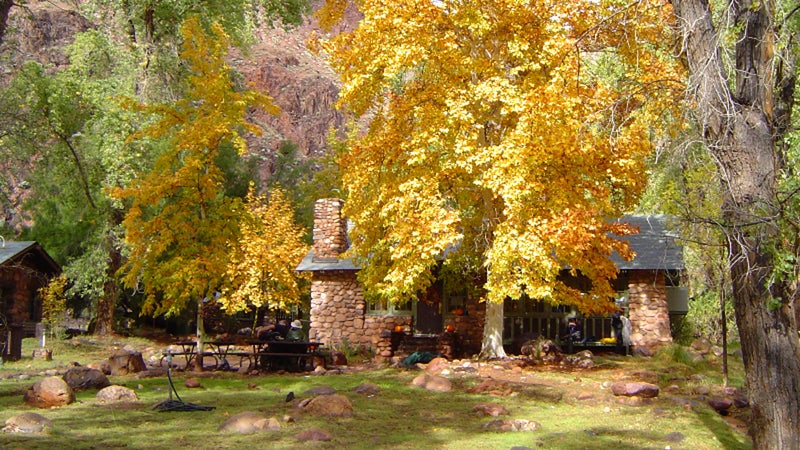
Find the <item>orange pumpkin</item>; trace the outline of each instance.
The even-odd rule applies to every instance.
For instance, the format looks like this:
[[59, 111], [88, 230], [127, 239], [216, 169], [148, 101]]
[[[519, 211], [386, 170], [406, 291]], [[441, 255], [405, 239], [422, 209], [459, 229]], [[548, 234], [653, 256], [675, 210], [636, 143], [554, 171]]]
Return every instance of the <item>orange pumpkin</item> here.
[[394, 328], [394, 332], [400, 333], [404, 331], [404, 327], [401, 325], [396, 325]]

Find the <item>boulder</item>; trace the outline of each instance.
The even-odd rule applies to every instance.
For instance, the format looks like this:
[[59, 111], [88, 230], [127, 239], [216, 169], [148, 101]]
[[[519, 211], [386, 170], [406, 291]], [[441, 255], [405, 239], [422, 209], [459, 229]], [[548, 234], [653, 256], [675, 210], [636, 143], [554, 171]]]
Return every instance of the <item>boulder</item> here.
[[32, 406], [42, 408], [48, 408], [68, 405], [75, 401], [75, 394], [72, 388], [66, 382], [63, 378], [55, 376], [50, 377], [46, 377], [34, 383], [26, 392], [24, 396], [25, 402]]
[[93, 389], [101, 389], [110, 386], [110, 382], [104, 373], [99, 370], [85, 366], [71, 367], [64, 373], [63, 377], [67, 384], [75, 391], [79, 391]]
[[545, 364], [557, 364], [562, 360], [563, 355], [559, 346], [549, 339], [542, 337], [540, 337], [533, 340], [526, 341], [520, 345], [520, 353], [533, 359], [538, 363]]
[[653, 384], [641, 382], [618, 382], [611, 385], [612, 392], [616, 396], [625, 396], [630, 397], [635, 396], [643, 398], [653, 398], [659, 396], [659, 387]]
[[497, 417], [501, 415], [508, 415], [509, 411], [502, 405], [493, 403], [487, 404], [479, 404], [472, 408], [472, 411], [484, 416]]
[[711, 352], [713, 345], [709, 339], [705, 338], [700, 338], [691, 343], [690, 348], [693, 351], [702, 355], [705, 355]]
[[103, 374], [107, 375], [111, 375], [111, 367], [108, 361], [102, 361], [98, 362], [95, 362], [87, 364], [87, 367], [101, 371]]
[[427, 365], [425, 370], [427, 374], [432, 375], [440, 375], [444, 371], [449, 368], [449, 363], [447, 359], [441, 357], [437, 357], [430, 361]]
[[188, 388], [200, 388], [201, 386], [199, 379], [193, 377], [191, 378], [186, 379], [184, 385]]
[[261, 431], [275, 431], [280, 430], [281, 426], [276, 418], [268, 418], [256, 412], [243, 412], [228, 418], [219, 428], [219, 430], [229, 432], [243, 434], [250, 434]]
[[733, 406], [733, 400], [723, 397], [715, 397], [708, 398], [707, 404], [716, 411], [723, 416], [728, 414], [728, 410]]
[[535, 421], [523, 419], [496, 419], [484, 424], [483, 428], [488, 431], [503, 432], [535, 431], [541, 428], [541, 424]]
[[110, 357], [108, 363], [110, 367], [111, 374], [116, 376], [145, 371], [147, 368], [141, 353], [139, 352], [120, 352]]
[[440, 376], [430, 375], [426, 373], [418, 376], [412, 380], [412, 385], [436, 392], [448, 392], [452, 391], [452, 384], [449, 379]]
[[348, 398], [339, 394], [332, 394], [328, 395], [322, 395], [314, 398], [309, 401], [303, 403], [303, 411], [316, 416], [335, 417], [348, 417], [353, 415], [354, 411], [352, 404]]
[[52, 428], [52, 422], [45, 417], [33, 412], [26, 412], [10, 418], [6, 420], [2, 431], [9, 433], [40, 433]]
[[100, 390], [96, 395], [96, 400], [101, 403], [128, 402], [134, 402], [139, 401], [138, 396], [134, 390], [123, 386], [115, 385], [111, 385]]
[[564, 358], [563, 363], [576, 368], [589, 369], [594, 367], [594, 356], [591, 351], [587, 350], [582, 351], [572, 355], [568, 355]]

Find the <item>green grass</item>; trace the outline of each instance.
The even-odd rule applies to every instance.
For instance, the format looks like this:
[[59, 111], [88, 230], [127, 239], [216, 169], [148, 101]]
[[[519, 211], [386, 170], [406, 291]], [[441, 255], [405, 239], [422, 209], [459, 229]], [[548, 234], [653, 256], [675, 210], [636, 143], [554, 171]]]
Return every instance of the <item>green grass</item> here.
[[[704, 370], [703, 383], [714, 383], [713, 372], [719, 370], [713, 363], [698, 367], [664, 357], [649, 358], [599, 357], [597, 370], [568, 372], [536, 368], [519, 371], [497, 370], [494, 375], [526, 378], [509, 382], [512, 395], [470, 394], [466, 390], [479, 384], [486, 377], [450, 375], [455, 389], [449, 393], [434, 393], [410, 386], [411, 380], [422, 372], [384, 368], [340, 375], [316, 376], [305, 374], [247, 376], [234, 373], [207, 372], [200, 377], [202, 389], [186, 389], [184, 379], [198, 374], [175, 373], [175, 386], [184, 401], [216, 407], [210, 412], [155, 412], [151, 407], [169, 396], [167, 378], [111, 377], [111, 382], [134, 388], [142, 401], [137, 407], [101, 406], [94, 401], [95, 391], [78, 393], [78, 401], [70, 406], [40, 411], [23, 404], [23, 392], [34, 380], [0, 379], [0, 421], [26, 411], [35, 411], [53, 420], [54, 429], [44, 436], [0, 434], [0, 448], [49, 449], [254, 448], [284, 448], [421, 449], [506, 449], [516, 446], [550, 449], [665, 449], [731, 449], [750, 448], [749, 440], [701, 402], [684, 394], [662, 394], [653, 403], [631, 406], [611, 396], [601, 385], [643, 370], [654, 373], [662, 387], [678, 384], [681, 392], [689, 392], [695, 371]], [[54, 361], [34, 361], [29, 358], [0, 366], [0, 377], [22, 371], [29, 373], [67, 365], [72, 360], [86, 363], [108, 357], [113, 343], [93, 343], [87, 340], [83, 344], [55, 343]], [[321, 418], [303, 414], [284, 400], [290, 390], [303, 399], [303, 393], [316, 386], [331, 386], [352, 401], [356, 414], [346, 418]], [[500, 403], [511, 412], [506, 418], [536, 420], [542, 427], [536, 432], [498, 433], [484, 431], [483, 425], [492, 419], [476, 415], [471, 408], [482, 403]], [[282, 430], [246, 436], [220, 433], [218, 429], [227, 417], [245, 411], [258, 411], [281, 420]], [[299, 443], [293, 435], [307, 429], [323, 429], [334, 437], [330, 442]], [[367, 381], [377, 384], [382, 390], [372, 397], [351, 392], [353, 388]], [[669, 433], [681, 433], [684, 437], [678, 444], [668, 440]], [[593, 397], [578, 401], [578, 393], [590, 393]], [[296, 416], [294, 422], [283, 422], [284, 416]], [[149, 345], [140, 339], [134, 345]], [[492, 372], [492, 364], [483, 369]]]

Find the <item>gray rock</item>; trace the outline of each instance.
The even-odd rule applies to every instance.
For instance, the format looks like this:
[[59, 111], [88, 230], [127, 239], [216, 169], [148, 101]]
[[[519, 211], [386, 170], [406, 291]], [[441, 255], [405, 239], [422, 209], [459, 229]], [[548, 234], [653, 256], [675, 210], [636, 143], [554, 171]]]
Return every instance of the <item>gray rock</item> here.
[[33, 412], [26, 412], [12, 417], [5, 421], [5, 425], [2, 429], [3, 432], [12, 433], [40, 433], [52, 428], [52, 422], [45, 417]]
[[449, 379], [439, 376], [434, 376], [427, 374], [422, 374], [413, 379], [411, 385], [424, 388], [431, 391], [440, 392], [448, 392], [452, 391], [452, 384]]
[[275, 431], [280, 430], [281, 426], [276, 418], [268, 418], [256, 412], [243, 412], [230, 417], [220, 426], [219, 430], [222, 431], [244, 434], [250, 434], [262, 431]]
[[541, 428], [541, 424], [535, 421], [523, 419], [496, 419], [498, 420], [493, 420], [483, 425], [483, 428], [488, 431], [501, 432], [512, 432], [531, 431], [535, 431]]
[[651, 398], [659, 396], [659, 387], [650, 383], [638, 382], [617, 382], [612, 385], [611, 388], [614, 395], [619, 396], [625, 396], [629, 397], [636, 396], [643, 398]]
[[479, 404], [472, 408], [472, 411], [485, 416], [497, 417], [501, 415], [508, 415], [509, 411], [502, 405], [493, 403], [487, 404]]
[[123, 386], [113, 385], [101, 389], [96, 395], [96, 400], [101, 403], [128, 402], [132, 402], [139, 401], [138, 396], [134, 390]]
[[707, 400], [707, 404], [712, 408], [722, 415], [727, 415], [729, 409], [733, 406], [733, 402], [731, 399], [723, 397], [712, 397]]
[[78, 391], [93, 389], [101, 389], [110, 386], [110, 382], [104, 373], [99, 370], [84, 366], [70, 368], [64, 373], [63, 377], [66, 382], [73, 390]]
[[353, 415], [354, 411], [353, 405], [347, 397], [339, 394], [332, 394], [315, 397], [309, 401], [301, 403], [304, 412], [317, 416], [334, 417], [348, 417]]

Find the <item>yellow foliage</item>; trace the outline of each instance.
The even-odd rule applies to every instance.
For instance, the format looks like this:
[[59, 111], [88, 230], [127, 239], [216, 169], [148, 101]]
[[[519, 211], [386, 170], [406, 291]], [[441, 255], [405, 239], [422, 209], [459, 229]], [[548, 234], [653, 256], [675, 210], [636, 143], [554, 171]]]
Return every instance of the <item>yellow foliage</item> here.
[[303, 241], [304, 229], [294, 222], [294, 211], [285, 193], [279, 188], [273, 188], [268, 198], [264, 195], [256, 196], [252, 184], [247, 197], [247, 204], [241, 219], [241, 239], [233, 245], [230, 260], [227, 267], [227, 274], [231, 281], [232, 287], [225, 290], [219, 301], [228, 312], [242, 311], [250, 307], [287, 310], [291, 305], [300, 304], [302, 283], [307, 274], [300, 275], [294, 270], [310, 248]]
[[[340, 161], [349, 196], [345, 211], [354, 222], [352, 255], [363, 262], [360, 275], [369, 292], [398, 302], [430, 284], [431, 270], [442, 258], [471, 253], [486, 269], [486, 300], [498, 302], [526, 294], [549, 301], [575, 305], [586, 313], [606, 310], [614, 293], [608, 280], [617, 274], [609, 256], [613, 250], [631, 258], [627, 245], [608, 236], [612, 231], [621, 236], [632, 231], [608, 223], [634, 207], [646, 183], [645, 161], [663, 118], [671, 113], [682, 93], [682, 73], [664, 49], [673, 41], [669, 26], [671, 11], [667, 1], [565, 0], [526, 1], [518, 0], [439, 1], [421, 0], [388, 3], [380, 0], [357, 1], [364, 18], [356, 29], [320, 43], [343, 82], [339, 104], [358, 117], [369, 118], [369, 127], [351, 139]], [[562, 284], [556, 277], [564, 267], [583, 273], [593, 282], [590, 293], [581, 293]]]
[[47, 284], [38, 290], [42, 303], [42, 321], [50, 327], [52, 332], [55, 326], [63, 319], [66, 308], [66, 293], [67, 279], [66, 275], [62, 274], [51, 279]]

